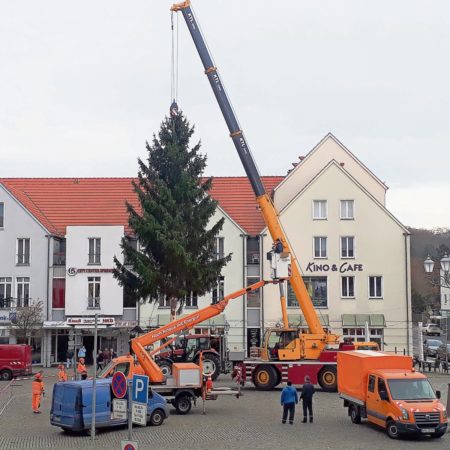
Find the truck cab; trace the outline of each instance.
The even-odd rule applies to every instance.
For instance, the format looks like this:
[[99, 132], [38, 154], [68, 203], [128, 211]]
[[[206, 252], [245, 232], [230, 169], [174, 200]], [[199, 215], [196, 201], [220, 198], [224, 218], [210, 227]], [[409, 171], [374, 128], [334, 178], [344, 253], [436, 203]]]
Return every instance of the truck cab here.
[[122, 372], [128, 379], [132, 379], [134, 374], [144, 375], [144, 372], [142, 368], [135, 360], [133, 356], [129, 355], [120, 356], [111, 360], [97, 375], [98, 378], [109, 378], [113, 376], [117, 372]]
[[348, 407], [348, 413], [353, 423], [358, 424], [365, 418], [369, 421], [385, 429], [389, 437], [396, 439], [401, 436], [408, 435], [428, 435], [434, 438], [438, 438], [444, 435], [447, 429], [447, 413], [440, 400], [440, 391], [435, 392], [425, 374], [415, 372], [412, 366], [411, 358], [406, 356], [392, 355], [383, 352], [365, 351], [349, 351], [338, 354], [338, 379], [340, 396], [344, 399], [344, 407]]

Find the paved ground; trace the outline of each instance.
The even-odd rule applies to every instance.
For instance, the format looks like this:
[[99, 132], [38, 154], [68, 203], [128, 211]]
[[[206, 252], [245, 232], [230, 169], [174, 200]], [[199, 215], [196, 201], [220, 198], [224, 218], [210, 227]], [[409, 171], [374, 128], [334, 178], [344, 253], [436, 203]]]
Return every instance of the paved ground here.
[[[271, 392], [258, 392], [248, 388], [243, 390], [244, 395], [241, 399], [225, 398], [207, 404], [207, 416], [202, 416], [200, 404], [187, 416], [172, 414], [161, 427], [136, 428], [132, 437], [139, 442], [140, 449], [267, 449], [271, 448], [288, 449], [378, 449], [437, 449], [450, 448], [450, 433], [437, 441], [424, 438], [420, 440], [391, 441], [383, 431], [368, 423], [357, 425], [351, 423], [337, 394], [318, 392], [315, 397], [315, 424], [301, 424], [298, 416], [295, 425], [282, 425], [280, 421], [279, 390]], [[97, 448], [119, 449], [121, 439], [127, 439], [127, 429], [101, 431], [94, 445], [88, 436], [69, 435], [49, 424], [50, 397], [54, 378], [46, 378], [46, 387], [49, 397], [43, 400], [43, 415], [34, 415], [31, 411], [31, 379], [14, 382], [14, 399], [0, 418], [0, 449], [72, 449]], [[431, 374], [430, 378], [435, 388], [442, 390], [444, 405], [447, 397], [447, 384], [450, 380], [448, 376]], [[222, 376], [222, 385], [230, 385], [227, 376]], [[55, 370], [45, 370], [47, 375], [55, 374]], [[0, 389], [6, 384], [0, 382]]]

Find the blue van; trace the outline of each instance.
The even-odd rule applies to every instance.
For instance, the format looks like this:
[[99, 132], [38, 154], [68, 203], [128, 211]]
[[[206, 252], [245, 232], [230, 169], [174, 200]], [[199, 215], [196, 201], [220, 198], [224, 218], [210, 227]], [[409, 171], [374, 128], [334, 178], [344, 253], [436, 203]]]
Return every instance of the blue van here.
[[[92, 396], [93, 384], [92, 380], [86, 380], [82, 381], [74, 381], [55, 383], [53, 390], [52, 406], [50, 413], [50, 421], [51, 425], [59, 426], [64, 430], [77, 431], [90, 430], [92, 418]], [[112, 404], [113, 396], [111, 390], [111, 379], [96, 379], [96, 428], [102, 428], [120, 426], [128, 422], [123, 419], [112, 419]], [[147, 407], [147, 423], [156, 426], [161, 425], [168, 416], [167, 400], [156, 392], [150, 391]]]

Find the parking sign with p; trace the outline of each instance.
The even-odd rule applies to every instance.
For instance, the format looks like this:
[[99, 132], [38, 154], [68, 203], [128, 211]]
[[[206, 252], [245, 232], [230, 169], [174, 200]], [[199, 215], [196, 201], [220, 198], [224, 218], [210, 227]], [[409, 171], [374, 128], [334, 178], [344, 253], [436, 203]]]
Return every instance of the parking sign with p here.
[[132, 381], [132, 402], [147, 404], [148, 400], [149, 377], [145, 375], [138, 375], [134, 374]]

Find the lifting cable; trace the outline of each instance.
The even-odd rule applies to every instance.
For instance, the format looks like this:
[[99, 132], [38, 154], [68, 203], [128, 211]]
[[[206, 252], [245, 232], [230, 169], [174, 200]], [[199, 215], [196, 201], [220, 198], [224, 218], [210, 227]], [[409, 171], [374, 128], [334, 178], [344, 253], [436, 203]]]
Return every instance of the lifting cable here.
[[178, 32], [179, 28], [178, 23], [178, 13], [177, 16], [176, 23], [176, 27], [174, 27], [174, 12], [171, 12], [171, 95], [170, 117], [178, 116], [178, 106], [176, 101], [178, 94], [178, 47], [179, 37]]

